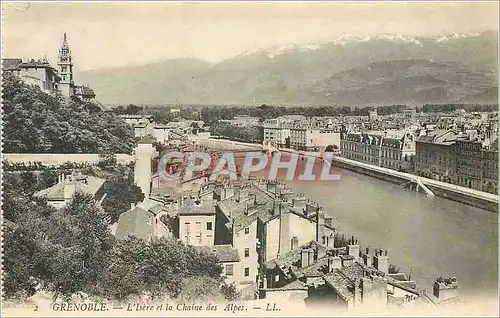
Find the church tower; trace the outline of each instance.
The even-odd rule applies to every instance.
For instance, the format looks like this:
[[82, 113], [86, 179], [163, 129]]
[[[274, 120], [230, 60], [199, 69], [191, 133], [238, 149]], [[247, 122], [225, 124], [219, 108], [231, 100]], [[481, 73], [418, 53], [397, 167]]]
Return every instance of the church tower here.
[[64, 32], [64, 39], [60, 50], [59, 51], [59, 58], [58, 63], [59, 75], [61, 78], [59, 85], [59, 90], [63, 96], [70, 97], [74, 95], [73, 67], [73, 64], [70, 50], [67, 41], [67, 36]]

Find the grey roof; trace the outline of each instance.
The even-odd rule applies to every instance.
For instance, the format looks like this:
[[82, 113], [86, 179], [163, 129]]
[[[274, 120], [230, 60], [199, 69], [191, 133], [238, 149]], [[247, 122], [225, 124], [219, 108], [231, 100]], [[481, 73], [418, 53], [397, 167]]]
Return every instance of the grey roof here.
[[240, 257], [237, 249], [233, 248], [231, 245], [227, 244], [228, 245], [222, 245], [206, 246], [200, 247], [203, 251], [215, 253], [220, 262], [224, 263], [229, 262], [238, 262], [240, 261]]
[[69, 198], [65, 198], [64, 190], [65, 186], [70, 186], [68, 185], [74, 184], [75, 188], [75, 192], [80, 192], [86, 194], [96, 195], [96, 194], [101, 188], [106, 180], [91, 176], [86, 176], [82, 175], [80, 176], [73, 176], [72, 180], [65, 179], [64, 181], [60, 182], [53, 186], [39, 191], [33, 194], [35, 197], [44, 198], [48, 200], [63, 200]]
[[[259, 218], [265, 222], [278, 216], [269, 211], [272, 209], [274, 202], [273, 196], [265, 191], [257, 187], [251, 186], [241, 190], [241, 195], [236, 194], [219, 202], [218, 206], [222, 212], [230, 220], [233, 231], [236, 233], [252, 224], [254, 222]], [[247, 194], [250, 195], [255, 195], [256, 206], [253, 199], [246, 199]]]
[[145, 210], [138, 206], [137, 206], [132, 209], [121, 214], [118, 221], [115, 237], [120, 238], [125, 238], [130, 235], [139, 238], [147, 240], [149, 236], [154, 234], [154, 225], [155, 219], [153, 213]]

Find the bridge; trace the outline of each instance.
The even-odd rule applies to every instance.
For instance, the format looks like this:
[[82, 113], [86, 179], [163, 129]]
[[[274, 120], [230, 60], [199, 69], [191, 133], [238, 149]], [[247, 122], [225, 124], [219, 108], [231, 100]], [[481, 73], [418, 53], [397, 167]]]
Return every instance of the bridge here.
[[[444, 182], [394, 170], [364, 163], [337, 156], [333, 156], [332, 164], [337, 167], [353, 171], [379, 179], [390, 182], [406, 186], [413, 190], [422, 192], [429, 197], [438, 196], [494, 212], [498, 212], [499, 196], [494, 194], [459, 186]], [[196, 143], [206, 147], [240, 151], [249, 150], [261, 150], [271, 152], [279, 151], [304, 155], [305, 153], [297, 150], [281, 148], [276, 148], [270, 145], [265, 145], [237, 142], [224, 139], [200, 139]]]

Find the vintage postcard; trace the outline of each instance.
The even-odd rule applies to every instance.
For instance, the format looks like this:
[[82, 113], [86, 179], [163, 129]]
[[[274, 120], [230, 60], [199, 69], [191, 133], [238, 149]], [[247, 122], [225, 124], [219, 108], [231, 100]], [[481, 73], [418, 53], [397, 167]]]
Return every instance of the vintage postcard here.
[[317, 2], [58, 1], [2, 1], [1, 231], [2, 247], [1, 288], [1, 317], [121, 317], [128, 316], [171, 317], [487, 316], [498, 317], [498, 47], [499, 1]]

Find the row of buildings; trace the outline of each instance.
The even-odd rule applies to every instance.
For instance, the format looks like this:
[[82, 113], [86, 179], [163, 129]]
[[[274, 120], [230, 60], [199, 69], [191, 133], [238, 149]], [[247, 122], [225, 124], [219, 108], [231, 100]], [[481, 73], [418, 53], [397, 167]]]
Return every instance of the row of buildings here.
[[172, 140], [179, 140], [186, 141], [191, 134], [196, 134], [201, 131], [203, 131], [204, 122], [202, 121], [187, 120], [182, 118], [178, 118], [177, 121], [172, 121], [166, 124], [155, 123], [152, 115], [126, 115], [119, 115], [125, 122], [131, 126], [134, 131], [135, 138], [140, 138], [149, 136], [155, 138], [158, 143], [166, 144]]
[[496, 134], [498, 130], [497, 125], [492, 122], [488, 126], [487, 133], [479, 133], [475, 130], [464, 132], [456, 130], [444, 130], [440, 129], [409, 131], [395, 131], [358, 133], [348, 133], [343, 136], [341, 142], [341, 155], [346, 158], [357, 161], [390, 169], [416, 174], [416, 175], [491, 193], [498, 194], [498, 141]]
[[41, 59], [24, 61], [20, 58], [2, 58], [2, 71], [10, 72], [16, 75], [24, 82], [28, 84], [37, 86], [42, 90], [50, 94], [59, 93], [68, 98], [76, 97], [83, 101], [97, 103], [99, 107], [106, 108], [95, 100], [96, 96], [95, 92], [87, 85], [76, 85], [74, 81], [74, 65], [71, 51], [68, 44], [66, 32], [61, 46], [59, 50], [57, 68], [51, 65], [46, 58]]
[[263, 140], [264, 144], [269, 144], [276, 147], [289, 148], [307, 151], [322, 151], [328, 146], [333, 146], [340, 147], [340, 130], [331, 123], [324, 123], [317, 121], [307, 120], [303, 115], [289, 115], [271, 119], [263, 121], [264, 135]]
[[349, 159], [400, 171], [412, 172], [416, 147], [416, 138], [415, 134], [409, 131], [384, 131], [386, 132], [356, 133], [347, 133], [342, 136], [340, 148], [342, 156]]
[[455, 131], [449, 131], [437, 130], [417, 140], [416, 149], [415, 172], [417, 175], [466, 187], [495, 194], [498, 194], [498, 139], [484, 139], [473, 134], [465, 135]]

